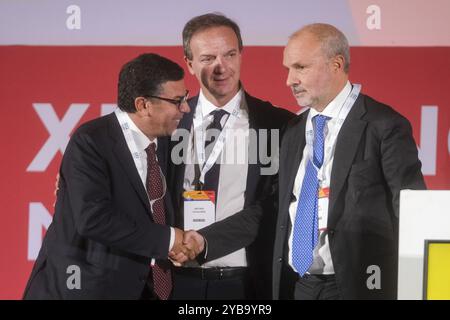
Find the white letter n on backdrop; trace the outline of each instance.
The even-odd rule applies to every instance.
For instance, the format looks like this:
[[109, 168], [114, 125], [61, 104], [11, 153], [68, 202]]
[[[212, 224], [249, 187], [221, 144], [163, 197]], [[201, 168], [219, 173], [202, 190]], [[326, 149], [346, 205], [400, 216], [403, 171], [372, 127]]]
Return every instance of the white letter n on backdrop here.
[[28, 237], [28, 260], [31, 261], [36, 260], [40, 249], [42, 244], [42, 240], [43, 228], [47, 230], [52, 220], [52, 216], [47, 210], [42, 203], [38, 202], [33, 202], [29, 204], [29, 214]]

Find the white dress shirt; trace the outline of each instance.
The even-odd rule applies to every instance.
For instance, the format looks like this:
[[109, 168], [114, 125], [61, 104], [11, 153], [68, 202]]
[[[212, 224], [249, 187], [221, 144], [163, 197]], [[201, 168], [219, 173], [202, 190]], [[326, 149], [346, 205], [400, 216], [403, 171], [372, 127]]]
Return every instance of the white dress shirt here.
[[[140, 155], [139, 160], [140, 158], [141, 165], [136, 167], [140, 177], [145, 189], [147, 189], [146, 183], [147, 173], [147, 154], [145, 150], [151, 143], [155, 143], [157, 150], [157, 139], [150, 140], [136, 125], [132, 120], [127, 113], [118, 109], [117, 113], [118, 112], [124, 114], [132, 134], [133, 139], [138, 151]], [[172, 248], [175, 240], [175, 233], [174, 228], [170, 227], [171, 232], [170, 235], [170, 241], [169, 245], [168, 250]], [[127, 140], [127, 145], [131, 153], [132, 149]], [[163, 192], [167, 193], [166, 187]], [[165, 181], [163, 181], [163, 186], [165, 186]], [[161, 179], [165, 180], [164, 175]]]
[[[248, 110], [242, 88], [226, 105], [220, 108], [231, 114], [234, 108], [238, 106], [239, 110], [237, 118], [230, 130], [226, 130], [226, 139], [223, 150], [220, 155], [220, 169], [218, 189], [216, 203], [216, 221], [222, 220], [242, 210], [244, 206], [245, 198], [244, 194], [246, 189], [248, 168], [248, 147], [249, 125]], [[183, 186], [185, 190], [195, 190], [194, 180], [195, 178], [195, 162], [196, 156], [194, 148], [194, 130], [192, 125], [190, 133], [187, 152], [185, 173]], [[246, 254], [245, 247], [230, 254], [215, 260], [203, 264], [202, 267], [238, 267], [247, 266]], [[199, 97], [194, 118], [202, 117], [202, 130], [206, 131], [207, 126], [212, 122], [214, 116], [210, 113], [219, 108], [206, 99], [202, 91], [200, 91]], [[223, 128], [230, 116], [230, 115], [222, 116], [221, 123]], [[195, 262], [191, 262], [190, 266], [197, 265]], [[236, 133], [239, 133], [239, 138], [235, 139]]]
[[[330, 186], [331, 174], [337, 137], [349, 110], [344, 110], [343, 106], [352, 89], [351, 83], [347, 81], [347, 83], [338, 95], [320, 113], [311, 108], [308, 116], [305, 130], [306, 144], [303, 153], [302, 160], [299, 166], [292, 192], [296, 200], [291, 203], [289, 209], [289, 214], [292, 227], [295, 220], [300, 192], [306, 168], [307, 161], [312, 158], [313, 152], [312, 142], [314, 133], [313, 129], [312, 118], [318, 114], [326, 116], [330, 118], [325, 125], [324, 160], [321, 168], [318, 172], [319, 183], [322, 188], [326, 188]], [[313, 262], [308, 272], [312, 274], [335, 274], [329, 245], [328, 234], [326, 230], [320, 231], [318, 243], [313, 253]], [[297, 271], [292, 262], [292, 252], [293, 228], [291, 228], [289, 239], [289, 263], [294, 270]]]

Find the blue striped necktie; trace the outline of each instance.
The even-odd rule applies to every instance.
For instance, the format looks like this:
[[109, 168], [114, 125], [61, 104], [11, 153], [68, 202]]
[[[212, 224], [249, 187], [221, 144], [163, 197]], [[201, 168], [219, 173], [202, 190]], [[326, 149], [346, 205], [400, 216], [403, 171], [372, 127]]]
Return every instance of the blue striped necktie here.
[[292, 262], [298, 273], [303, 276], [310, 267], [313, 261], [313, 252], [318, 242], [318, 193], [319, 183], [317, 175], [318, 169], [320, 169], [323, 163], [324, 153], [324, 129], [326, 121], [330, 118], [322, 115], [317, 115], [312, 118], [314, 126], [313, 159], [306, 159], [307, 163], [300, 194], [298, 198], [298, 204], [293, 231], [292, 254]]

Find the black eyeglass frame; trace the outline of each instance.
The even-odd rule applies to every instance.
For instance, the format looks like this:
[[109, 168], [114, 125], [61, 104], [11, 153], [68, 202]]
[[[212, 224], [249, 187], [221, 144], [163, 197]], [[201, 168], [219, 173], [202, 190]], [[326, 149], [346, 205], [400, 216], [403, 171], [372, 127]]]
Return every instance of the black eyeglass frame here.
[[168, 98], [152, 95], [145, 96], [144, 98], [153, 98], [161, 100], [166, 101], [175, 105], [179, 110], [183, 103], [187, 102], [187, 101], [189, 97], [189, 90], [186, 90], [185, 94], [182, 98], [178, 99], [174, 99]]

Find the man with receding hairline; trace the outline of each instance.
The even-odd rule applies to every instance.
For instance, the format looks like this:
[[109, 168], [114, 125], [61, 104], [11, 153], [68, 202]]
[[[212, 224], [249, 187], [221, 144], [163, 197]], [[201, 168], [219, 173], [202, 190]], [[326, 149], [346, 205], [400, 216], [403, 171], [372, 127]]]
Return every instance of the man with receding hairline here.
[[[289, 124], [283, 139], [280, 155], [279, 192], [279, 211], [274, 252], [274, 299], [279, 296], [279, 284], [283, 266], [292, 269], [297, 275], [294, 294], [295, 299], [396, 299], [399, 195], [400, 189], [421, 189], [425, 188], [416, 146], [409, 121], [388, 106], [378, 102], [361, 93], [361, 86], [348, 81], [350, 58], [348, 41], [343, 33], [332, 25], [316, 23], [305, 26], [290, 37], [284, 52], [283, 64], [288, 71], [287, 84], [291, 89], [299, 105], [310, 108]], [[376, 266], [379, 271], [379, 283], [371, 284], [371, 266]]]

